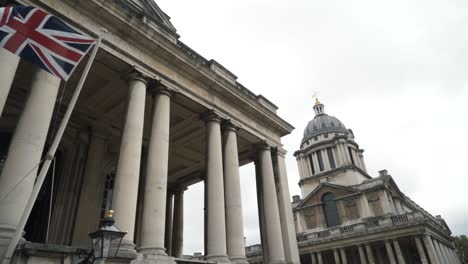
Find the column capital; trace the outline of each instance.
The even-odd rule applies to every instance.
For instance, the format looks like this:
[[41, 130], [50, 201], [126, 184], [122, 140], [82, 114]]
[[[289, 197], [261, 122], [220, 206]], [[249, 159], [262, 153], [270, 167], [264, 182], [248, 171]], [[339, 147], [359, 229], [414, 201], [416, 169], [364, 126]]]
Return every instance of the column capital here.
[[149, 93], [154, 96], [158, 94], [164, 94], [170, 97], [171, 97], [176, 94], [176, 93], [177, 92], [163, 84], [160, 80], [153, 79], [149, 81], [148, 90]]
[[264, 140], [260, 142], [259, 141], [256, 145], [255, 143], [255, 148], [256, 152], [258, 152], [262, 150], [264, 150], [268, 151], [273, 152], [274, 148], [274, 146], [269, 142], [265, 140]]
[[[285, 156], [287, 152], [286, 150], [281, 147], [277, 146], [272, 148], [274, 149], [273, 150], [274, 154], [276, 154], [282, 157], [286, 157]], [[298, 157], [302, 158], [307, 157], [307, 155], [303, 153], [302, 153], [298, 155], [300, 156]]]
[[222, 127], [222, 130], [225, 131], [225, 130], [230, 131], [236, 132], [241, 129], [240, 125], [238, 125], [233, 121], [230, 119], [226, 119], [221, 122]]
[[212, 109], [205, 112], [200, 115], [200, 118], [207, 123], [210, 122], [214, 122], [221, 123], [222, 121], [222, 119], [220, 115], [213, 109]]
[[144, 85], [148, 85], [149, 81], [149, 76], [143, 73], [135, 68], [134, 68], [125, 76], [125, 80], [128, 82], [137, 80], [142, 82], [146, 84]]

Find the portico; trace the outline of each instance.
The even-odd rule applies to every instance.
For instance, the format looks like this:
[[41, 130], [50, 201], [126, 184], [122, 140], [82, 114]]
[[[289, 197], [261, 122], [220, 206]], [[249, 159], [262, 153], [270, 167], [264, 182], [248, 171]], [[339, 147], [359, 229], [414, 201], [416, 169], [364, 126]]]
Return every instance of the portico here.
[[[270, 263], [299, 263], [299, 259], [285, 166], [281, 137], [290, 133], [294, 128], [276, 114], [277, 107], [261, 95], [256, 95], [236, 81], [237, 77], [214, 60], [207, 60], [178, 40], [178, 36], [168, 18], [152, 1], [145, 1], [144, 20], [125, 20], [135, 6], [90, 0], [75, 7], [74, 1], [42, 1], [41, 9], [64, 15], [86, 34], [94, 35], [94, 28], [106, 27], [110, 32], [96, 58], [58, 152], [54, 170], [49, 176], [33, 214], [36, 218], [34, 229], [32, 222], [27, 225], [25, 239], [34, 242], [73, 246], [78, 248], [87, 247], [87, 234], [98, 228], [100, 219], [106, 210], [113, 209], [116, 226], [126, 233], [117, 261], [130, 261], [137, 259], [146, 263], [170, 263], [183, 255], [183, 227], [190, 223], [184, 220], [184, 191], [194, 183], [205, 182], [206, 212], [206, 260], [222, 263], [246, 263], [242, 214], [239, 166], [253, 162], [258, 166], [257, 171], [262, 198], [258, 202], [267, 221], [261, 221], [260, 227]], [[0, 178], [0, 196], [8, 195], [8, 200], [0, 200], [0, 256], [9, 240], [24, 207], [24, 202], [34, 183], [35, 170], [24, 181], [23, 176], [40, 164], [44, 150], [50, 142], [54, 122], [60, 118], [70, 98], [82, 69], [78, 70], [66, 84], [22, 61], [17, 68], [13, 58], [1, 53], [0, 67], [11, 70], [11, 85], [2, 84], [1, 99], [6, 102], [1, 115], [0, 124], [5, 161]], [[28, 5], [38, 5], [38, 0], [18, 1]], [[153, 31], [151, 37], [142, 30]], [[103, 18], [90, 20], [88, 16]]]

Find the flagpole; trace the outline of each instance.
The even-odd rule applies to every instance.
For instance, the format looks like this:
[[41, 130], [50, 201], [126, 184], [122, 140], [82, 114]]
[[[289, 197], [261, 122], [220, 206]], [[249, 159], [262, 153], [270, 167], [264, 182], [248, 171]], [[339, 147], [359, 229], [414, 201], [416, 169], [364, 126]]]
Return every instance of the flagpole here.
[[97, 40], [94, 48], [74, 93], [64, 116], [60, 124], [58, 131], [50, 148], [46, 155], [45, 159], [30, 196], [19, 223], [16, 228], [15, 232], [10, 242], [4, 258], [1, 264], [9, 264], [11, 260], [30, 214], [46, 176], [51, 163], [54, 157], [70, 118], [80, 93], [101, 43], [103, 36], [108, 31], [105, 29], [101, 29], [102, 31]]

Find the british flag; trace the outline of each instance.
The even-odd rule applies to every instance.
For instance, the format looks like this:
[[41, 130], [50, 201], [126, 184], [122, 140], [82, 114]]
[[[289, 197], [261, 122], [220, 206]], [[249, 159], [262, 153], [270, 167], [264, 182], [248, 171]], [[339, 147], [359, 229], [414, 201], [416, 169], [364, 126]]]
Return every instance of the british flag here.
[[37, 8], [26, 6], [15, 6], [11, 7], [0, 8], [0, 46], [21, 57], [31, 62], [37, 66], [64, 80], [68, 80], [73, 71], [82, 59], [95, 43], [95, 39], [89, 37], [83, 36], [60, 19], [45, 12]]

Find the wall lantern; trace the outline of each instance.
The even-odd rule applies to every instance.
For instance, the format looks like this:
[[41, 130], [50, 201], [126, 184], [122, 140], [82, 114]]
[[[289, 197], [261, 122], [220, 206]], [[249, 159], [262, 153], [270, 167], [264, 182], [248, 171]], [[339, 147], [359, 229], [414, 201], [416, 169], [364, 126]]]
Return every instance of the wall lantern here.
[[90, 256], [93, 260], [91, 261], [93, 262], [97, 260], [104, 260], [109, 257], [113, 257], [117, 256], [117, 254], [124, 236], [125, 236], [127, 232], [122, 232], [117, 229], [114, 225], [115, 222], [113, 218], [113, 210], [109, 210], [101, 221], [101, 228], [95, 232], [88, 234], [92, 241], [92, 252]]

